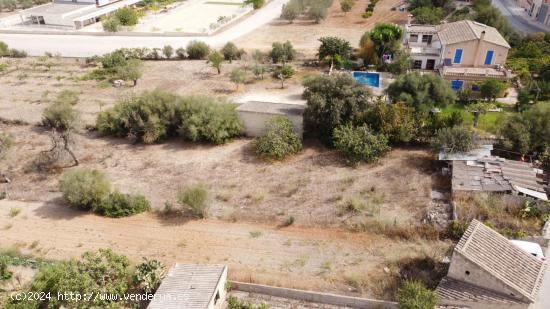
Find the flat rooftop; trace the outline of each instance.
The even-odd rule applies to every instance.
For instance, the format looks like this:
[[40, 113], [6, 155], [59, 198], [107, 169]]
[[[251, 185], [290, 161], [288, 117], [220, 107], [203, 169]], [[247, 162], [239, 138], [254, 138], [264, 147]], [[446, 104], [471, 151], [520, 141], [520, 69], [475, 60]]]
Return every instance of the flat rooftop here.
[[52, 2], [47, 4], [21, 11], [20, 14], [29, 15], [41, 15], [46, 14], [59, 15], [63, 15], [75, 12], [76, 11], [84, 9], [85, 10], [96, 8], [95, 4], [87, 3], [63, 2]]
[[268, 102], [254, 101], [250, 101], [240, 105], [237, 109], [237, 111], [264, 114], [282, 115], [299, 116], [303, 115], [303, 113], [306, 107], [305, 105], [293, 104], [282, 103]]

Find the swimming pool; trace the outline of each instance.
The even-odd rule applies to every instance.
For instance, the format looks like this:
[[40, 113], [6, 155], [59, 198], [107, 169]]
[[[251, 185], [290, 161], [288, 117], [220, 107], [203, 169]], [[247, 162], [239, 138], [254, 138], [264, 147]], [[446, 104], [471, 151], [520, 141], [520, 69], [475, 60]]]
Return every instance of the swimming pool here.
[[376, 88], [380, 87], [380, 74], [375, 72], [369, 72], [356, 71], [352, 72], [353, 77], [359, 84], [364, 85], [371, 87], [376, 87]]

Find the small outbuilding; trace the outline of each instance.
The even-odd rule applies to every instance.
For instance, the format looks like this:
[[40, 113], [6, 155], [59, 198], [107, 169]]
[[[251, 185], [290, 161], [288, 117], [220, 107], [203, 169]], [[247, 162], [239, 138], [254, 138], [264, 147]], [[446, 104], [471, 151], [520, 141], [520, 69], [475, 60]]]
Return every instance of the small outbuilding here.
[[257, 137], [263, 135], [265, 131], [265, 124], [270, 118], [278, 116], [287, 116], [293, 124], [295, 133], [301, 138], [303, 134], [303, 115], [306, 105], [255, 101], [249, 101], [239, 106], [236, 110], [243, 123], [246, 135], [252, 137]]
[[538, 300], [547, 266], [545, 262], [519, 248], [506, 238], [477, 220], [473, 220], [464, 234], [454, 249], [448, 273], [436, 289], [440, 305], [446, 305], [465, 306], [471, 309], [527, 309], [530, 305]]
[[176, 264], [169, 272], [162, 282], [154, 295], [153, 299], [147, 307], [149, 309], [222, 309], [225, 301], [225, 285], [227, 278], [227, 267], [222, 265], [194, 265]]

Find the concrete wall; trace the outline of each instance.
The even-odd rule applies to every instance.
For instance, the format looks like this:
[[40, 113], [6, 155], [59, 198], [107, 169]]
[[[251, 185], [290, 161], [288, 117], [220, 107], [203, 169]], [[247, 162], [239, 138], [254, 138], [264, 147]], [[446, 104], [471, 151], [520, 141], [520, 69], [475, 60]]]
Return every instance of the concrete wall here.
[[[279, 115], [263, 113], [244, 111], [237, 110], [239, 116], [243, 123], [245, 131], [246, 136], [252, 137], [256, 137], [264, 135], [265, 130], [265, 123], [270, 119]], [[287, 116], [293, 124], [294, 128], [294, 132], [301, 138], [303, 134], [303, 116]]]
[[468, 260], [461, 254], [455, 251], [453, 254], [448, 274], [448, 276], [454, 279], [462, 281], [494, 291], [498, 291], [499, 293], [511, 296], [515, 298], [529, 302], [531, 302], [515, 290], [498, 280], [488, 272]]
[[[445, 58], [450, 58], [453, 62], [456, 49], [463, 49], [461, 63], [459, 64], [452, 63], [453, 66], [464, 67], [493, 67], [497, 64], [504, 65], [506, 61], [508, 53], [508, 49], [505, 47], [483, 41], [476, 40], [446, 45], [444, 52], [442, 62], [443, 62]], [[494, 51], [492, 62], [490, 65], [484, 65], [486, 54], [489, 49]]]
[[220, 309], [224, 308], [224, 305], [226, 297], [226, 288], [225, 288], [227, 280], [227, 266], [226, 266], [221, 276], [217, 286], [216, 287], [216, 292], [214, 293], [214, 297], [210, 302], [207, 308], [208, 309]]
[[366, 309], [398, 309], [398, 303], [377, 300], [360, 298], [324, 293], [299, 290], [247, 283], [232, 281], [229, 282], [232, 289], [245, 292], [261, 294], [290, 299], [294, 299], [309, 302], [346, 307]]

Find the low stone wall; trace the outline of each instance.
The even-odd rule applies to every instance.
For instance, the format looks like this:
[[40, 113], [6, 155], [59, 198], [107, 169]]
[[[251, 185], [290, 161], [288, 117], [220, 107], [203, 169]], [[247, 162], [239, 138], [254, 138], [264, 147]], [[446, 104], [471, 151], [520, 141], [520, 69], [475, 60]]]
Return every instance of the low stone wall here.
[[393, 302], [361, 298], [332, 294], [308, 291], [284, 288], [248, 283], [233, 281], [229, 281], [231, 289], [245, 292], [268, 295], [276, 297], [292, 299], [309, 302], [346, 307], [366, 309], [398, 309], [398, 304]]

